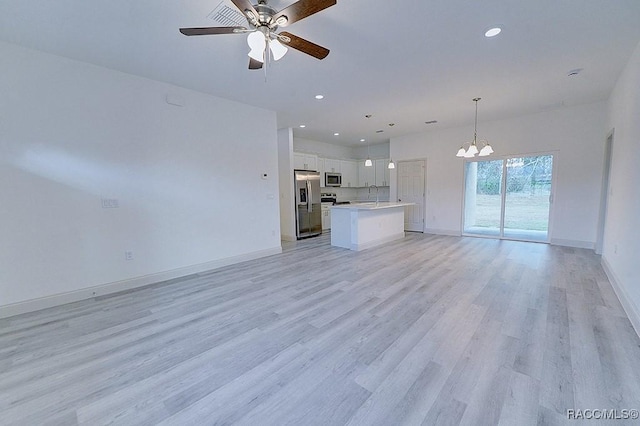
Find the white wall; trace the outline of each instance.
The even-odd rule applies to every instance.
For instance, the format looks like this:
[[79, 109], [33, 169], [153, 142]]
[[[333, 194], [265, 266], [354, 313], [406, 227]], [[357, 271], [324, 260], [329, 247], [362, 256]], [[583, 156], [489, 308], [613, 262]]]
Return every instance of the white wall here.
[[291, 128], [278, 129], [278, 157], [279, 179], [279, 204], [280, 218], [281, 238], [286, 241], [296, 241], [295, 205], [294, 194], [293, 151], [293, 133]]
[[389, 158], [389, 142], [385, 143], [370, 145], [368, 151], [366, 144], [363, 143], [363, 146], [357, 146], [352, 148], [344, 146], [331, 144], [323, 142], [296, 137], [294, 135], [294, 151], [316, 154], [322, 157], [345, 159], [366, 159], [368, 152], [371, 159], [382, 158]]
[[[491, 122], [478, 122], [478, 137], [489, 140], [495, 151], [494, 157], [517, 154], [553, 153], [557, 167], [556, 172], [555, 202], [552, 208], [552, 228], [550, 232], [552, 243], [572, 246], [593, 248], [596, 241], [605, 133], [606, 102], [595, 103]], [[458, 147], [473, 138], [473, 125], [465, 127], [444, 129], [392, 139], [390, 153], [394, 161], [417, 159], [426, 159], [426, 228], [428, 232], [448, 234], [461, 234], [463, 179], [463, 161], [455, 156]], [[396, 173], [391, 173], [391, 200], [397, 199]]]
[[612, 282], [636, 330], [640, 335], [640, 282], [638, 264], [640, 260], [640, 233], [638, 227], [640, 214], [640, 43], [616, 83], [608, 104], [608, 130], [614, 129], [613, 148], [603, 250], [603, 263]]
[[342, 158], [347, 159], [352, 158], [352, 149], [348, 147], [330, 144], [323, 142], [300, 138], [294, 136], [293, 141], [293, 150], [297, 152], [302, 152], [316, 154], [322, 157], [337, 158]]
[[367, 148], [367, 145], [353, 148], [352, 151], [353, 158], [358, 159], [366, 159], [368, 155], [371, 159], [385, 158], [383, 159], [389, 158], [389, 149], [390, 145], [388, 142], [386, 143], [372, 145]]
[[[2, 243], [0, 247], [0, 316], [99, 294], [281, 251], [278, 202], [276, 113], [168, 85], [0, 42], [0, 221]], [[102, 209], [101, 198], [118, 199], [119, 208]], [[125, 261], [125, 251], [133, 251], [134, 260]], [[184, 107], [166, 103], [166, 95]], [[260, 179], [263, 172], [271, 176], [266, 180]]]

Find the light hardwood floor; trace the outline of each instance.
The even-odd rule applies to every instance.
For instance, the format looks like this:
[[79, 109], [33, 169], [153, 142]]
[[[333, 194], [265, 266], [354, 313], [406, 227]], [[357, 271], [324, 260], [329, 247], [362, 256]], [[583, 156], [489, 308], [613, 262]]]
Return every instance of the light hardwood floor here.
[[600, 259], [592, 251], [512, 241], [411, 234], [406, 239], [357, 253], [329, 246], [329, 235], [284, 245], [284, 253], [136, 290], [0, 320], [0, 425], [146, 424], [181, 425], [235, 424], [242, 425], [530, 425], [581, 424], [567, 419], [567, 409], [640, 409], [640, 342], [600, 266]]

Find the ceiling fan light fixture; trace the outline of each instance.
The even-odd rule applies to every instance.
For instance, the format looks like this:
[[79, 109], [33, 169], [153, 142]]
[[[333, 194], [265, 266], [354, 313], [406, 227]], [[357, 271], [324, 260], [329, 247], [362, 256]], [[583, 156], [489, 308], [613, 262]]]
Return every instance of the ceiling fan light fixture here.
[[[289, 47], [320, 60], [325, 59], [330, 52], [330, 50], [288, 32], [276, 33], [279, 26], [287, 26], [317, 13], [337, 4], [337, 0], [299, 0], [279, 11], [267, 4], [267, 0], [231, 0], [237, 11], [231, 9], [222, 3], [212, 12], [214, 19], [227, 26], [179, 28], [179, 32], [186, 36], [195, 36], [228, 34], [249, 33], [247, 41], [251, 49], [248, 55], [251, 59], [247, 69], [254, 70], [263, 69], [263, 65], [281, 59], [286, 53]], [[246, 19], [248, 25], [240, 23], [242, 15]], [[266, 82], [266, 73], [267, 67], [264, 67]], [[284, 43], [288, 47], [282, 46], [280, 42]], [[271, 41], [278, 38], [278, 42]]]
[[276, 39], [273, 39], [269, 41], [269, 47], [273, 55], [273, 60], [277, 61], [283, 57], [287, 52], [288, 48], [284, 46], [281, 42]]
[[265, 37], [263, 33], [259, 31], [255, 31], [248, 34], [247, 42], [251, 50], [248, 54], [249, 57], [255, 60], [260, 62], [264, 62], [264, 53], [266, 46], [267, 42]]

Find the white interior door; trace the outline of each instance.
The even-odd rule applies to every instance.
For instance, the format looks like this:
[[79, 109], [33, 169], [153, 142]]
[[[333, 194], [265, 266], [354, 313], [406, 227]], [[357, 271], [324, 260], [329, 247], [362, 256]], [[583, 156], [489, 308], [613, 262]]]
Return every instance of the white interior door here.
[[404, 161], [398, 163], [398, 201], [414, 203], [414, 205], [405, 207], [405, 230], [410, 231], [423, 232], [424, 228], [424, 204], [425, 197], [424, 193], [425, 179], [425, 165], [423, 160], [417, 161]]

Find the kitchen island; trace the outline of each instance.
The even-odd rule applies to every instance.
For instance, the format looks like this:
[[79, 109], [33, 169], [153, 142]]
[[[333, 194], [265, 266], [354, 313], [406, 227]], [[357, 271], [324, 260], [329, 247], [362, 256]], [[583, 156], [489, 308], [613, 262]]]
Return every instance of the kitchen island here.
[[404, 207], [414, 203], [388, 202], [369, 202], [353, 204], [335, 205], [331, 208], [331, 245], [358, 251], [383, 244], [395, 240], [404, 238]]

